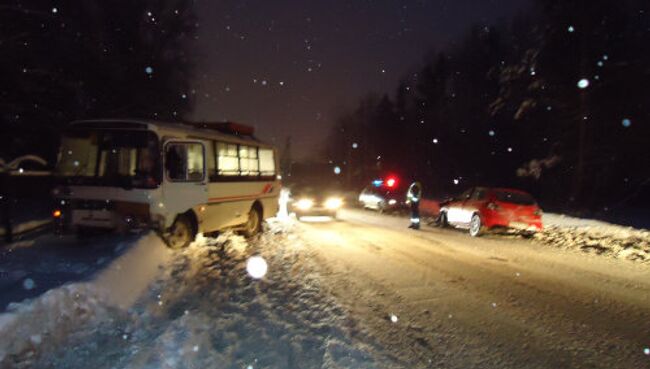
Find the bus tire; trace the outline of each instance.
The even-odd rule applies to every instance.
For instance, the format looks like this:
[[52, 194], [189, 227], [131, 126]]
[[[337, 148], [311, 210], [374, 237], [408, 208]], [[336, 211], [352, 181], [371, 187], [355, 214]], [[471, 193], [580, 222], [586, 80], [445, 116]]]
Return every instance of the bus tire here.
[[177, 217], [165, 238], [167, 245], [172, 249], [180, 249], [188, 247], [195, 239], [196, 232], [191, 220], [187, 215], [182, 214]]
[[249, 212], [247, 221], [244, 226], [244, 228], [242, 232], [245, 237], [249, 238], [254, 236], [261, 231], [262, 216], [259, 207], [254, 205]]

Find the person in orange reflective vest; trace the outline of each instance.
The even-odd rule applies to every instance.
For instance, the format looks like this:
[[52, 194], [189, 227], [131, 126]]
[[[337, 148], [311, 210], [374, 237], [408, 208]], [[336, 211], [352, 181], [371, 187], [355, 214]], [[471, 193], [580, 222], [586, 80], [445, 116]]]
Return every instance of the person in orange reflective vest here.
[[411, 216], [409, 228], [414, 229], [420, 229], [420, 218], [419, 207], [422, 196], [422, 185], [416, 181], [411, 184], [408, 189], [406, 197], [406, 202], [410, 205], [411, 211]]

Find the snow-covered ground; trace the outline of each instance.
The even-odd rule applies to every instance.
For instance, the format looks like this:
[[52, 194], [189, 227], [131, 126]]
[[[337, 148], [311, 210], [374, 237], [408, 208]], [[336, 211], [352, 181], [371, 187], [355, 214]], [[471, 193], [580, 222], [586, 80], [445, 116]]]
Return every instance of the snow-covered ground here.
[[[367, 368], [383, 367], [384, 358], [378, 358], [372, 349], [353, 337], [359, 334], [343, 309], [331, 298], [321, 292], [320, 278], [311, 267], [309, 257], [297, 248], [287, 227], [291, 227], [292, 222], [273, 222], [270, 231], [251, 242], [230, 233], [217, 239], [201, 238], [186, 250], [154, 259], [165, 262], [155, 277], [149, 271], [131, 281], [134, 271], [149, 270], [130, 263], [147, 256], [138, 252], [145, 250], [156, 255], [165, 254], [163, 244], [147, 236], [135, 245], [126, 260], [113, 262], [112, 269], [120, 267], [123, 273], [107, 272], [90, 282], [70, 284], [50, 291], [32, 301], [13, 306], [12, 312], [0, 315], [0, 367], [141, 368]], [[256, 270], [247, 270], [247, 262], [254, 256], [262, 257], [268, 265], [268, 271], [260, 280], [250, 277]], [[129, 291], [131, 298], [116, 298]], [[132, 298], [138, 291], [142, 292], [137, 300]], [[144, 280], [149, 282], [143, 290]], [[131, 288], [134, 283], [140, 287]]]
[[[541, 248], [538, 241], [564, 249], [596, 250], [605, 255], [647, 261], [648, 232], [604, 223], [549, 214], [545, 215], [546, 230], [532, 241], [496, 236], [474, 239], [461, 232], [426, 227], [420, 233], [406, 230], [406, 219], [361, 211], [345, 211], [340, 221], [314, 219], [302, 224], [285, 215], [270, 222], [268, 231], [251, 242], [229, 232], [216, 239], [200, 237], [189, 249], [171, 253], [155, 234], [122, 238], [98, 238], [71, 245], [68, 238], [41, 237], [13, 245], [5, 254], [0, 268], [11, 285], [31, 293], [41, 288], [49, 291], [20, 303], [12, 302], [0, 317], [0, 368], [399, 368], [446, 362], [460, 367], [488, 354], [487, 348], [462, 334], [473, 334], [478, 326], [475, 304], [494, 283], [497, 295], [518, 285], [501, 288], [500, 274], [519, 276], [522, 269], [546, 277], [546, 271], [561, 267], [576, 273], [583, 260], [580, 254]], [[428, 324], [429, 314], [444, 323], [453, 316], [460, 316], [467, 305], [467, 332], [450, 326], [432, 330]], [[581, 285], [570, 296], [587, 295], [584, 301], [607, 301], [610, 291], [599, 292], [595, 300], [581, 284], [587, 281], [567, 277], [569, 282]], [[466, 285], [481, 292], [476, 296], [463, 289], [457, 291], [457, 282], [485, 272], [485, 258], [495, 269]], [[547, 302], [539, 291], [548, 287], [546, 281], [531, 289], [521, 286], [519, 293], [530, 301]], [[635, 317], [643, 316], [631, 291], [627, 298], [636, 302], [629, 306], [615, 300]], [[48, 285], [42, 273], [70, 273], [58, 283]], [[511, 345], [497, 326], [480, 331]], [[558, 303], [559, 317], [539, 324], [561, 324], [563, 314], [572, 313]], [[462, 294], [457, 302], [437, 298], [451, 292]], [[499, 354], [506, 367], [516, 367], [518, 361]], [[513, 297], [491, 296], [490, 309], [500, 306], [493, 302]], [[525, 261], [528, 266], [515, 265], [513, 274], [501, 269]], [[526, 315], [530, 311], [511, 309], [507, 313]], [[646, 288], [629, 281], [632, 290]], [[591, 266], [600, 257], [584, 259]], [[267, 270], [251, 264], [262, 261]], [[594, 333], [582, 325], [585, 335]], [[555, 346], [548, 352], [564, 352]]]
[[543, 219], [544, 231], [537, 234], [535, 238], [543, 243], [564, 249], [575, 249], [598, 254], [641, 262], [650, 262], [650, 231], [617, 225], [597, 220], [577, 218], [556, 214], [545, 214]]

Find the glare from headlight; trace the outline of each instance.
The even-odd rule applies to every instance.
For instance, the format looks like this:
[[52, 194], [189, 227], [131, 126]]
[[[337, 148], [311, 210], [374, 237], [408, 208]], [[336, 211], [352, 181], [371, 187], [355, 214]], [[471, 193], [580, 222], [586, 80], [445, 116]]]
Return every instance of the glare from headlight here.
[[296, 202], [296, 207], [301, 210], [308, 210], [312, 207], [314, 203], [313, 200], [309, 199], [301, 199]]
[[389, 205], [395, 205], [397, 202], [398, 201], [394, 199], [390, 199], [388, 202]]
[[328, 198], [325, 203], [325, 207], [328, 209], [336, 209], [340, 208], [343, 204], [343, 203], [342, 199], [338, 198]]

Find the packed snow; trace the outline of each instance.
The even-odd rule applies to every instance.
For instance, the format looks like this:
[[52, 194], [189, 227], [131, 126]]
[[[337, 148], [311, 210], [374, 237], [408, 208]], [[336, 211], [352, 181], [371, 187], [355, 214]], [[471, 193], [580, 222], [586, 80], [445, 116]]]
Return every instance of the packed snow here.
[[[0, 316], [0, 334], [4, 337], [0, 346], [0, 367], [137, 368], [285, 368], [298, 367], [321, 368], [371, 368], [382, 367], [372, 348], [361, 343], [346, 313], [333, 298], [322, 293], [318, 275], [307, 256], [295, 242], [288, 242], [290, 222], [272, 222], [270, 231], [250, 242], [231, 233], [215, 238], [200, 238], [187, 249], [172, 254], [155, 276], [145, 273], [150, 282], [138, 299], [131, 304], [108, 296], [98, 285], [129, 284], [128, 280], [118, 280], [116, 274], [104, 278], [104, 282], [75, 283], [54, 289], [35, 299], [13, 307], [10, 312]], [[130, 275], [138, 266], [124, 261], [120, 271]], [[148, 236], [137, 242], [153, 242]], [[136, 244], [135, 250], [144, 249]]]
[[543, 243], [564, 249], [572, 249], [641, 262], [650, 262], [650, 231], [616, 225], [596, 220], [578, 218], [555, 214], [544, 214], [544, 230], [534, 237]]

